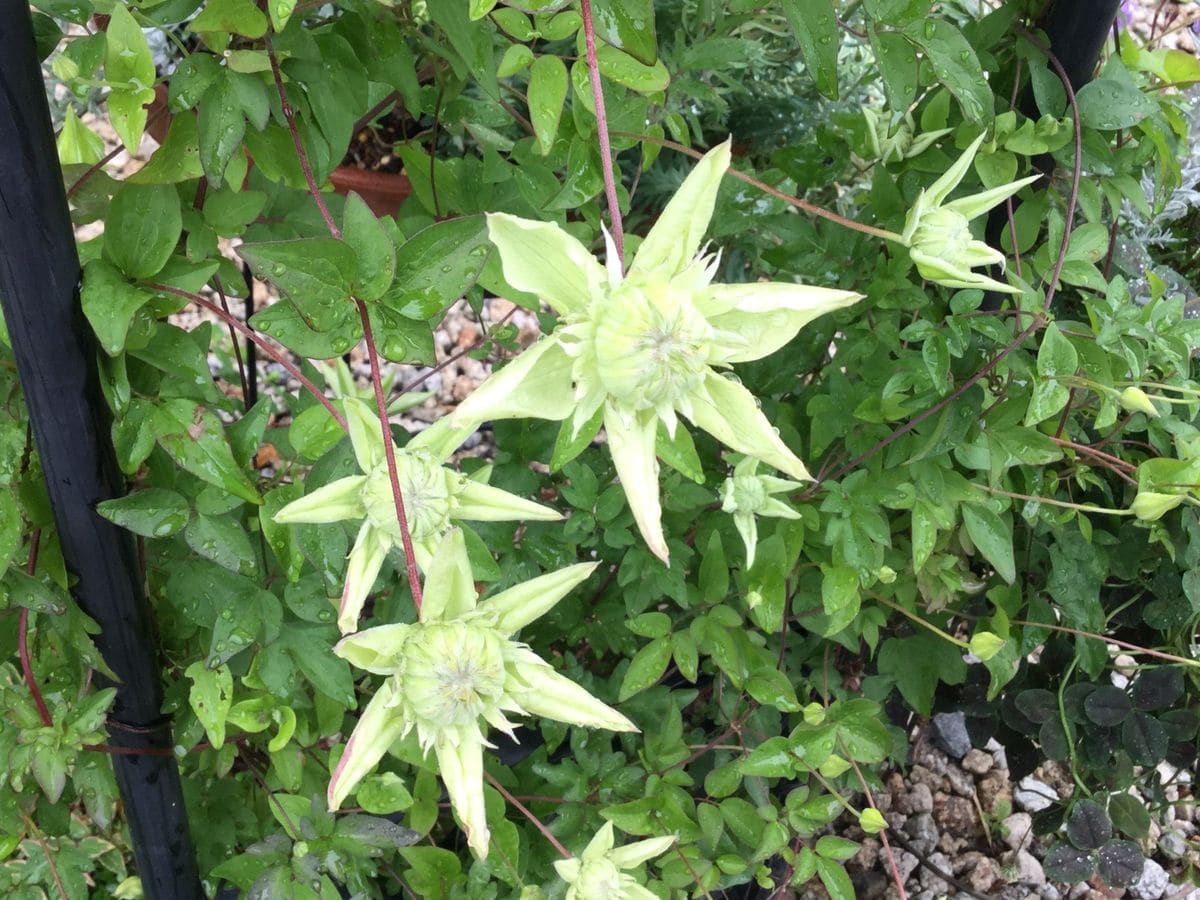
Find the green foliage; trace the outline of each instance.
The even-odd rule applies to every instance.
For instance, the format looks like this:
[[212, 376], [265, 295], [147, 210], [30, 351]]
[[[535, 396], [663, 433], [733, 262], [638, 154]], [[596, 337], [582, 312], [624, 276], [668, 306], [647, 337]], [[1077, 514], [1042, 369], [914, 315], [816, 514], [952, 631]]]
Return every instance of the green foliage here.
[[[1016, 759], [1064, 761], [1082, 790], [1038, 826], [1065, 829], [1046, 862], [1049, 877], [1127, 885], [1140, 871], [1152, 805], [1167, 804], [1155, 765], [1194, 766], [1198, 719], [1192, 639], [1200, 614], [1198, 324], [1160, 283], [1142, 297], [1111, 254], [1125, 202], [1150, 219], [1176, 188], [1187, 129], [1179, 96], [1164, 85], [1198, 77], [1195, 62], [1123, 39], [1078, 97], [1078, 127], [1062, 86], [1013, 2], [975, 21], [958, 5], [899, 0], [694, 3], [598, 0], [591, 5], [629, 260], [692, 165], [663, 140], [707, 150], [733, 133], [734, 167], [772, 190], [723, 179], [710, 231], [720, 283], [797, 282], [864, 294], [860, 304], [816, 320], [779, 351], [731, 370], [818, 480], [776, 495], [796, 516], [759, 515], [752, 566], [720, 490], [738, 460], [699, 428], [655, 436], [668, 567], [642, 541], [595, 416], [576, 431], [538, 418], [494, 422], [489, 463], [460, 462], [483, 482], [562, 512], [563, 522], [479, 522], [464, 536], [474, 578], [488, 595], [579, 561], [599, 564], [589, 579], [518, 636], [560, 673], [636, 722], [642, 733], [614, 735], [538, 718], [485, 756], [488, 858], [473, 857], [414, 733], [395, 740], [340, 814], [325, 812], [325, 792], [364, 706], [383, 681], [335, 656], [337, 608], [356, 531], [340, 521], [285, 525], [273, 520], [283, 506], [360, 470], [336, 420], [311, 394], [265, 383], [259, 405], [245, 409], [230, 358], [226, 329], [175, 317], [194, 295], [240, 299], [244, 284], [226, 243], [282, 297], [248, 324], [344, 411], [347, 386], [308, 362], [345, 354], [363, 338], [360, 300], [384, 360], [432, 365], [435, 331], [454, 302], [500, 297], [533, 311], [547, 334], [557, 317], [508, 283], [481, 214], [494, 211], [558, 224], [601, 258], [608, 216], [582, 16], [573, 2], [297, 3], [292, 0], [171, 0], [160, 4], [43, 0], [36, 23], [51, 69], [77, 99], [105, 85], [108, 115], [126, 147], [139, 145], [155, 86], [165, 87], [171, 127], [142, 170], [123, 181], [87, 170], [98, 143], [73, 110], [59, 139], [76, 222], [104, 222], [103, 236], [82, 242], [82, 312], [96, 333], [117, 461], [132, 490], [97, 512], [138, 536], [165, 672], [167, 700], [203, 877], [262, 898], [410, 893], [424, 898], [562, 896], [554, 847], [502, 794], [517, 796], [577, 857], [606, 821], [630, 838], [675, 835], [674, 849], [627, 872], [660, 897], [818, 881], [832, 898], [854, 896], [842, 863], [886, 823], [857, 797], [882, 766], [904, 762], [903, 738], [883, 709], [965, 710]], [[56, 537], [5, 332], [0, 334], [0, 614], [10, 617], [0, 678], [0, 885], [13, 898], [128, 892], [132, 860], [109, 763], [94, 749], [112, 693], [94, 689], [91, 670], [104, 671]], [[1059, 173], [1044, 190], [1025, 189], [991, 241], [1007, 260], [1011, 300], [924, 283], [904, 247], [795, 210], [791, 197], [897, 233], [914, 203], [979, 135], [984, 141], [950, 201], [1015, 182], [1048, 153]], [[332, 234], [306, 186], [324, 187], [362, 122], [395, 104], [411, 127], [393, 149], [413, 188], [396, 214], [377, 218], [362, 198], [324, 193]], [[401, 552], [383, 560], [364, 617], [373, 625], [416, 621]], [[158, 75], [142, 27], [169, 31], [178, 65]], [[493, 326], [476, 358], [521, 359], [512, 329]], [[18, 668], [17, 623], [21, 613], [47, 724]], [[105, 32], [59, 42], [62, 26], [111, 13]], [[1121, 663], [1121, 686], [1106, 637], [1161, 654]], [[1009, 109], [1015, 78], [1037, 98], [1035, 119]]]

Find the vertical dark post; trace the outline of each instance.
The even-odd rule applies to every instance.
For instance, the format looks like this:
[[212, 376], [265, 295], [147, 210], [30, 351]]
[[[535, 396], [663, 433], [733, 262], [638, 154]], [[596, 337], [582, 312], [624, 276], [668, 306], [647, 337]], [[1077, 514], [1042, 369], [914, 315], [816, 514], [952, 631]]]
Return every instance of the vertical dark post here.
[[97, 345], [78, 303], [79, 264], [26, 0], [0, 0], [0, 302], [11, 339], [66, 565], [77, 581], [72, 591], [79, 605], [102, 626], [96, 644], [120, 680], [109, 723], [110, 743], [129, 752], [113, 754], [113, 762], [145, 895], [152, 900], [202, 898], [168, 720], [161, 715], [162, 689], [148, 603], [144, 596], [131, 537], [95, 513], [95, 504], [125, 492], [110, 441], [109, 415], [98, 384]]

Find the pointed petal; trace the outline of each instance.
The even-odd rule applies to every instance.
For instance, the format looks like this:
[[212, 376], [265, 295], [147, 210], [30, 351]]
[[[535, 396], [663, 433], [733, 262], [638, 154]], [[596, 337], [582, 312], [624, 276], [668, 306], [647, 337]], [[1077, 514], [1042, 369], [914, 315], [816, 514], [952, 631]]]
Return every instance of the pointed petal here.
[[333, 772], [327, 790], [327, 803], [330, 810], [336, 810], [361, 779], [373, 770], [393, 743], [403, 734], [406, 722], [390, 707], [396, 690], [394, 679], [389, 678], [374, 695], [363, 711]]
[[537, 619], [548, 611], [595, 570], [599, 563], [581, 563], [551, 572], [514, 586], [491, 597], [479, 604], [479, 610], [493, 616], [496, 629], [506, 636], [511, 635], [527, 624]]
[[605, 223], [601, 220], [601, 227], [605, 242], [606, 250], [606, 267], [609, 288], [614, 288], [623, 280], [624, 274], [621, 267], [621, 258], [612, 235]]
[[505, 279], [516, 289], [534, 294], [563, 315], [582, 310], [592, 297], [601, 295], [607, 282], [607, 276], [603, 267], [582, 244], [557, 224], [525, 219], [503, 213], [491, 213], [487, 215], [489, 237], [499, 250]]
[[561, 521], [565, 516], [560, 512], [490, 485], [468, 480], [456, 494], [457, 507], [451, 516], [456, 519], [485, 522], [522, 520], [539, 521]]
[[553, 669], [531, 651], [527, 650], [519, 654], [516, 663], [517, 677], [510, 688], [509, 693], [530, 715], [539, 716], [574, 725], [598, 728], [621, 732], [638, 731], [637, 727], [623, 715], [594, 697], [584, 689]]
[[718, 330], [734, 332], [746, 341], [746, 346], [712, 362], [731, 363], [755, 360], [771, 354], [790, 341], [804, 325], [821, 315], [851, 305], [862, 299], [862, 295], [850, 291], [776, 282], [769, 283], [717, 284], [710, 286], [709, 294], [713, 302], [720, 308], [729, 310], [709, 317], [710, 324]]
[[556, 860], [552, 864], [561, 879], [566, 883], [570, 884], [577, 880], [580, 874], [581, 864], [580, 860], [575, 858], [568, 859]]
[[613, 847], [615, 842], [613, 822], [605, 821], [604, 825], [600, 828], [584, 850], [581, 859], [590, 860], [604, 857]]
[[447, 533], [433, 553], [424, 584], [423, 599], [420, 618], [424, 623], [453, 620], [475, 608], [477, 595], [468, 557], [462, 530], [456, 528]]
[[361, 499], [361, 490], [367, 476], [359, 475], [339, 479], [313, 491], [281, 508], [273, 517], [275, 522], [280, 524], [297, 523], [326, 523], [362, 518], [367, 513]]
[[527, 417], [557, 420], [565, 419], [574, 409], [574, 395], [571, 375], [572, 363], [554, 336], [543, 339], [524, 351], [513, 361], [487, 378], [449, 417], [452, 427], [463, 430], [464, 438], [484, 421]]
[[707, 397], [694, 397], [692, 421], [731, 449], [756, 458], [795, 478], [811, 481], [812, 477], [804, 465], [783, 442], [757, 405], [754, 396], [740, 384], [710, 372], [704, 383]]
[[954, 288], [974, 288], [1014, 294], [1021, 293], [1020, 289], [967, 269], [954, 266], [939, 258], [910, 248], [910, 254], [920, 274], [926, 279], [941, 285]]
[[447, 417], [443, 417], [424, 430], [413, 436], [405, 446], [405, 450], [426, 452], [440, 463], [444, 463], [465, 440], [470, 433], [454, 426]]
[[629, 270], [629, 276], [653, 271], [668, 277], [681, 272], [695, 257], [712, 217], [719, 185], [731, 161], [731, 138], [704, 155], [691, 171], [639, 247]]
[[632, 881], [627, 875], [625, 880], [622, 884], [622, 900], [659, 900], [658, 896], [647, 888]]
[[436, 741], [435, 750], [442, 776], [452, 807], [465, 829], [469, 845], [479, 859], [487, 859], [490, 836], [486, 821], [483, 784], [482, 736], [476, 726], [462, 728], [457, 745], [443, 738]]
[[793, 507], [784, 502], [774, 498], [768, 498], [758, 511], [759, 515], [789, 519], [793, 520], [803, 518], [802, 514]]
[[385, 461], [385, 453], [382, 430], [378, 418], [361, 400], [349, 398], [344, 401], [347, 424], [356, 459], [361, 470], [366, 473]]
[[391, 545], [386, 536], [368, 522], [364, 522], [348, 557], [342, 598], [339, 607], [337, 622], [342, 635], [356, 630], [360, 613]]
[[926, 192], [923, 188], [918, 193], [905, 219], [905, 226], [900, 237], [900, 244], [908, 246], [929, 204]]
[[980, 134], [948, 169], [945, 173], [934, 182], [926, 191], [929, 205], [935, 207], [941, 205], [950, 192], [954, 190], [962, 180], [969, 169], [977, 152], [985, 137], [987, 132]]
[[655, 416], [642, 414], [634, 417], [631, 422], [610, 408], [606, 408], [605, 425], [611, 454], [625, 494], [639, 529], [650, 550], [667, 564], [669, 559], [669, 551], [662, 531], [658, 476], [658, 464], [655, 453], [658, 420]]
[[734, 513], [734, 523], [743, 540], [746, 551], [746, 569], [753, 567], [756, 552], [757, 538], [757, 527], [755, 515], [751, 513]]
[[413, 626], [402, 623], [394, 623], [370, 628], [342, 638], [333, 648], [335, 654], [357, 668], [377, 674], [393, 674], [401, 668], [403, 644]]
[[612, 862], [620, 869], [629, 869], [662, 855], [673, 845], [676, 839], [675, 835], [666, 835], [636, 842], [615, 849], [608, 855]]
[[971, 240], [961, 255], [961, 259], [969, 269], [985, 265], [1004, 265], [1006, 261], [1004, 254], [992, 248], [982, 241]]
[[1033, 175], [1018, 180], [1009, 184], [1003, 185], [943, 204], [943, 208], [956, 211], [960, 213], [970, 220], [988, 211], [1019, 191], [1024, 187], [1041, 179], [1043, 175]]

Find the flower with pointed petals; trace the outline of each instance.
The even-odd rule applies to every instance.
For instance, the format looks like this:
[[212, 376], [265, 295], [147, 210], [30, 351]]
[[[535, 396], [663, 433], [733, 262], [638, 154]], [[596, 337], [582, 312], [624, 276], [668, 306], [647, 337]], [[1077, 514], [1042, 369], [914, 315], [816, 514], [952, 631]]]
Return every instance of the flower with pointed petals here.
[[807, 468], [782, 441], [746, 387], [719, 371], [735, 363], [759, 359], [781, 348], [811, 319], [861, 299], [853, 292], [785, 283], [713, 284], [717, 257], [700, 254], [702, 238], [713, 213], [719, 183], [730, 163], [729, 141], [706, 154], [691, 172], [638, 249], [627, 274], [622, 272], [610, 237], [607, 269], [559, 225], [500, 214], [488, 215], [489, 236], [499, 251], [506, 280], [515, 288], [535, 294], [560, 314], [559, 327], [485, 382], [448, 417], [452, 428], [469, 431], [488, 419], [531, 417], [570, 420], [575, 435], [589, 422], [602, 416], [615, 466], [639, 528], [651, 550], [666, 562], [668, 551], [661, 524], [656, 441], [660, 424], [674, 438], [680, 414], [735, 451], [760, 459], [794, 477], [809, 480]]
[[612, 822], [606, 822], [593, 838], [580, 857], [555, 861], [553, 865], [560, 876], [568, 885], [566, 900], [657, 900], [657, 896], [621, 870], [630, 869], [659, 856], [671, 847], [675, 840], [675, 836], [665, 836], [643, 840], [614, 849], [614, 834]]
[[1019, 289], [971, 270], [977, 266], [1004, 264], [1004, 255], [971, 235], [969, 222], [997, 205], [1042, 176], [1034, 175], [950, 202], [944, 202], [966, 175], [985, 136], [981, 134], [940, 178], [920, 192], [908, 214], [900, 242], [909, 248], [910, 255], [922, 277], [936, 283], [955, 288], [974, 288], [1019, 294]]
[[952, 129], [939, 129], [916, 135], [916, 124], [910, 112], [906, 112], [900, 122], [889, 132], [887, 117], [870, 107], [864, 107], [863, 111], [870, 148], [877, 159], [884, 163], [892, 161], [898, 162], [918, 156], [935, 143], [939, 139], [952, 131]]
[[747, 457], [736, 464], [733, 473], [724, 483], [721, 490], [722, 510], [733, 515], [735, 524], [746, 546], [747, 568], [753, 566], [757, 541], [756, 515], [796, 519], [801, 518], [800, 512], [772, 495], [792, 492], [804, 486], [796, 482], [767, 475], [757, 475], [758, 460]]
[[[363, 604], [389, 551], [403, 548], [379, 420], [362, 401], [350, 398], [343, 400], [347, 424], [357, 463], [364, 474], [341, 478], [282, 507], [273, 518], [277, 523], [327, 523], [351, 519], [363, 520], [348, 560], [337, 624], [344, 634], [355, 630]], [[405, 507], [416, 564], [424, 571], [429, 565], [434, 550], [456, 520], [483, 521], [535, 520], [556, 522], [563, 517], [556, 511], [452, 471], [442, 465], [455, 447], [443, 444], [438, 454], [428, 448], [445, 429], [436, 426], [414, 437], [403, 449], [394, 448], [397, 477]]]
[[579, 564], [523, 582], [479, 603], [461, 529], [453, 529], [445, 536], [435, 552], [425, 583], [419, 623], [381, 625], [344, 638], [334, 648], [336, 654], [362, 669], [389, 677], [367, 705], [332, 776], [327, 795], [329, 809], [336, 810], [355, 785], [375, 767], [394, 742], [414, 730], [423, 751], [434, 751], [452, 806], [466, 830], [469, 845], [480, 859], [487, 856], [489, 837], [484, 808], [482, 752], [487, 724], [513, 736], [513, 727], [506, 714], [535, 715], [577, 725], [619, 731], [638, 731], [632, 722], [559, 673], [525, 645], [511, 639], [514, 633], [545, 613], [593, 572], [597, 564]]

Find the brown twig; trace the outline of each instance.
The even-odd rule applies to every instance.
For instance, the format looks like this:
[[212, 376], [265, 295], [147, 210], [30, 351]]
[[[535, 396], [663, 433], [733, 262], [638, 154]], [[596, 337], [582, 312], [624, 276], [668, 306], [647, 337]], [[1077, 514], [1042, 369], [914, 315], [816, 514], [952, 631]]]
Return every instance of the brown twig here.
[[498, 781], [489, 773], [485, 771], [484, 776], [492, 787], [496, 789], [506, 801], [513, 806], [527, 818], [539, 831], [564, 859], [569, 859], [573, 856], [565, 847], [549, 830], [542, 821], [525, 806]]

